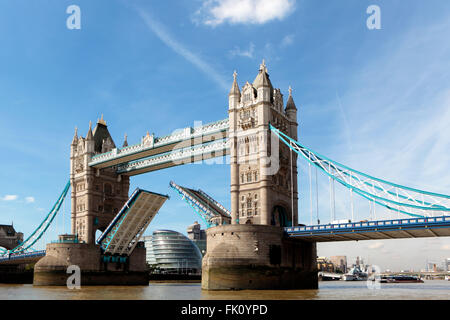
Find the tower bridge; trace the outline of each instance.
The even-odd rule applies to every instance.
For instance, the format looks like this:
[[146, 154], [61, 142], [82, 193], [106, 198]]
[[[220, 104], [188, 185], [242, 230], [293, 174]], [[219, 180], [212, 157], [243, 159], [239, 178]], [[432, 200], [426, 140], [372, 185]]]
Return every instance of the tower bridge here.
[[[139, 243], [139, 238], [168, 197], [157, 193], [138, 189], [129, 196], [130, 177], [137, 175], [213, 158], [229, 156], [231, 209], [227, 209], [203, 191], [181, 186], [171, 181], [171, 186], [207, 224], [208, 251], [203, 260], [202, 288], [210, 290], [221, 289], [264, 289], [317, 288], [316, 255], [316, 243], [324, 241], [354, 241], [374, 239], [394, 239], [410, 237], [450, 236], [450, 196], [425, 191], [403, 186], [359, 172], [315, 152], [298, 141], [297, 108], [290, 87], [286, 103], [281, 90], [273, 87], [264, 60], [253, 82], [247, 81], [241, 88], [238, 84], [236, 71], [228, 98], [228, 118], [213, 123], [184, 128], [164, 137], [158, 137], [148, 132], [137, 144], [129, 145], [126, 136], [122, 147], [117, 147], [102, 116], [93, 129], [91, 123], [86, 137], [79, 136], [77, 128], [70, 147], [70, 181], [44, 221], [30, 237], [8, 252], [9, 257], [0, 259], [0, 264], [10, 260], [36, 258], [42, 252], [31, 257], [29, 251], [53, 221], [70, 187], [71, 209], [71, 235], [61, 236], [59, 241], [47, 245], [45, 256], [36, 264], [34, 284], [39, 285], [65, 285], [64, 272], [69, 264], [79, 265], [89, 281], [84, 284], [146, 284], [145, 251]], [[307, 161], [310, 175], [309, 188], [312, 195], [311, 167], [328, 177], [330, 184], [330, 223], [313, 225], [311, 212], [311, 223], [307, 226], [298, 224], [298, 158]], [[365, 220], [356, 221], [353, 200], [354, 196], [398, 215], [398, 219]], [[350, 191], [351, 209], [346, 223], [336, 222], [333, 204], [335, 182]], [[98, 238], [94, 237], [98, 231], [102, 235]]]

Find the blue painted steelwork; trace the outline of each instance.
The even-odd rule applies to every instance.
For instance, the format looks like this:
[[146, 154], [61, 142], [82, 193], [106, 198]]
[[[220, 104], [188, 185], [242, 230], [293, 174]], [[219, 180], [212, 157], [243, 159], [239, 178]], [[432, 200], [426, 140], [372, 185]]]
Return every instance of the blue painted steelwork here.
[[59, 211], [64, 200], [67, 194], [70, 187], [70, 180], [64, 188], [63, 192], [62, 192], [57, 201], [54, 205], [50, 211], [41, 223], [31, 234], [28, 238], [12, 250], [8, 251], [2, 252], [3, 255], [8, 254], [12, 254], [22, 253], [28, 250], [32, 250], [32, 246], [37, 242], [48, 229], [51, 224]]
[[102, 250], [105, 251], [108, 249], [112, 241], [134, 204], [144, 192], [145, 193], [161, 196], [160, 197], [168, 198], [168, 196], [148, 191], [142, 189], [136, 188], [135, 190], [119, 212], [115, 217], [102, 235], [97, 239], [97, 243], [100, 244]]
[[[117, 169], [116, 173], [121, 174], [136, 170], [135, 166], [146, 161], [150, 161], [156, 159], [166, 159], [162, 161], [156, 163], [151, 165], [160, 165], [170, 163], [187, 164], [183, 161], [195, 157], [189, 152], [194, 149], [199, 148], [198, 149], [216, 145], [220, 144], [220, 143], [224, 144], [229, 140], [225, 139], [220, 139], [204, 143], [172, 150], [147, 157], [134, 160], [121, 164], [117, 165]], [[170, 158], [169, 156], [179, 153], [186, 155], [180, 156], [174, 159]], [[137, 169], [142, 169], [145, 167], [140, 167]], [[223, 151], [227, 149], [222, 149], [219, 151]], [[219, 155], [224, 157], [224, 154]], [[209, 154], [211, 151], [206, 152]], [[130, 167], [132, 169], [126, 169]], [[200, 159], [196, 161], [201, 161]]]
[[199, 189], [198, 192], [207, 199], [213, 203], [219, 208], [223, 210], [223, 211], [227, 216], [231, 218], [231, 212], [214, 199], [206, 193], [203, 191]]
[[40, 250], [42, 251], [37, 251], [30, 253], [11, 254], [8, 256], [0, 257], [0, 263], [7, 261], [10, 261], [24, 259], [30, 258], [41, 257], [45, 256], [46, 252], [45, 250]]
[[[425, 216], [414, 212], [450, 212], [450, 205], [446, 207], [442, 202], [447, 203], [450, 196], [411, 188], [403, 186], [370, 176], [359, 171], [350, 168], [317, 153], [305, 147], [270, 124], [270, 130], [276, 134], [288, 147], [320, 169], [327, 175], [349, 189], [355, 192], [366, 199], [374, 202], [390, 210], [416, 217], [423, 217]], [[361, 185], [368, 186], [374, 190], [365, 191], [358, 187], [358, 185], [347, 183], [342, 177], [344, 177], [351, 182], [357, 182]], [[422, 199], [413, 198], [407, 191], [417, 193]], [[396, 200], [375, 194], [377, 192], [396, 198]], [[386, 185], [386, 189], [374, 184], [374, 182]], [[424, 199], [425, 196], [434, 201], [433, 203]], [[362, 179], [357, 176], [359, 175], [368, 179]], [[391, 191], [390, 188], [395, 188], [396, 192]], [[400, 203], [399, 199], [408, 201]], [[399, 191], [405, 193], [406, 195], [399, 193]]]
[[130, 197], [116, 216], [112, 221], [103, 234], [97, 239], [97, 243], [100, 244], [103, 250], [106, 250], [109, 244], [113, 238], [119, 227], [121, 222], [125, 217], [128, 210], [133, 204], [135, 202], [142, 190], [137, 187]]
[[182, 196], [182, 199], [186, 201], [189, 205], [197, 214], [204, 222], [208, 228], [216, 225], [211, 222], [211, 219], [215, 217], [204, 205], [200, 204], [200, 202], [194, 198], [188, 193], [181, 188], [172, 181], [171, 180], [170, 185], [176, 192]]
[[210, 196], [204, 192], [200, 190], [195, 190], [183, 187], [182, 187], [171, 181], [170, 185], [188, 204], [205, 223], [208, 228], [220, 224], [224, 224], [231, 223], [231, 215], [229, 211], [219, 203]]
[[[178, 134], [172, 134], [161, 137], [155, 138], [154, 142], [154, 146], [150, 147], [144, 147], [135, 151], [127, 153], [126, 151], [134, 149], [137, 147], [141, 146], [141, 143], [136, 144], [127, 146], [122, 148], [117, 148], [116, 151], [117, 155], [113, 158], [114, 160], [133, 155], [156, 148], [159, 148], [168, 145], [178, 143], [184, 140], [194, 139], [197, 137], [202, 136], [203, 132], [201, 130], [199, 133], [186, 137], [182, 136], [178, 139], [172, 140], [168, 139], [167, 142], [162, 143], [160, 142], [174, 135], [180, 135]], [[113, 151], [109, 151], [104, 153], [93, 156], [91, 160], [90, 166], [95, 165], [101, 164], [113, 160], [111, 159], [107, 159], [102, 161], [96, 162], [97, 159], [113, 153]], [[207, 132], [208, 135], [217, 133], [222, 132], [227, 132], [228, 126], [211, 131]], [[223, 123], [227, 123], [229, 119], [225, 119], [206, 124], [201, 127], [214, 126], [212, 125]]]
[[441, 228], [450, 229], [450, 216], [443, 216], [441, 217], [405, 219], [374, 221], [366, 221], [346, 223], [308, 226], [301, 226], [284, 228], [285, 232], [292, 237], [307, 238], [311, 238], [323, 236], [338, 236], [343, 234], [360, 233], [381, 233], [389, 231], [425, 230], [430, 228], [437, 229]]

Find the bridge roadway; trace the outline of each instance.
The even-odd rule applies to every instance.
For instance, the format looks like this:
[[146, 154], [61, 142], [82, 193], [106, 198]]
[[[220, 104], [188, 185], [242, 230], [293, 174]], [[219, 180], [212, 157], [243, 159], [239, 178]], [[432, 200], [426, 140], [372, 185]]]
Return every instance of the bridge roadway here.
[[[429, 237], [441, 237], [450, 236], [450, 216], [441, 216], [443, 217], [424, 218], [404, 219], [377, 221], [367, 221], [338, 224], [334, 224], [307, 226], [301, 226], [285, 228], [285, 232], [291, 237], [300, 238], [307, 241], [316, 242], [355, 241], [364, 240], [380, 240]], [[9, 256], [0, 257], [0, 265], [9, 265], [26, 264], [36, 262], [45, 255], [45, 250], [31, 253], [26, 253]]]
[[450, 216], [440, 216], [442, 217], [405, 219], [376, 221], [366, 221], [334, 224], [307, 226], [301, 226], [285, 228], [285, 232], [291, 237], [300, 238], [307, 241], [316, 242], [356, 241], [363, 240], [381, 240], [411, 238], [436, 237], [441, 237], [450, 236]]
[[45, 256], [46, 250], [41, 250], [43, 251], [38, 251], [30, 253], [24, 253], [12, 255], [8, 257], [7, 255], [0, 257], [0, 265], [18, 265], [34, 263], [38, 261], [40, 259]]

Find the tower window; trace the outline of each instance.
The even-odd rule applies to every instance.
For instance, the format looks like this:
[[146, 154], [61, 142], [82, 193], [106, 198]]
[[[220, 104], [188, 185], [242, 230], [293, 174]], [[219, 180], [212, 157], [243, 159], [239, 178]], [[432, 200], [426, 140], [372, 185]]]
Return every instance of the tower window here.
[[112, 188], [111, 184], [107, 183], [104, 186], [104, 191], [105, 195], [112, 195]]

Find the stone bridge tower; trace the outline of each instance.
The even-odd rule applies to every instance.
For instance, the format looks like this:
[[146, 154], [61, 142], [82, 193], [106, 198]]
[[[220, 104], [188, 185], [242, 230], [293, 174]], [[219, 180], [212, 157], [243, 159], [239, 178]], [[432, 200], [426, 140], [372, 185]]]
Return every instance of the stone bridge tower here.
[[273, 89], [264, 60], [253, 83], [246, 82], [241, 91], [238, 86], [235, 73], [232, 87], [229, 96], [229, 136], [231, 143], [231, 208], [233, 224], [260, 224], [265, 225], [292, 226], [292, 217], [296, 226], [298, 219], [297, 166], [297, 154], [292, 151], [292, 168], [289, 148], [270, 132], [269, 123], [296, 140], [297, 138], [297, 110], [292, 97], [292, 91], [289, 87], [289, 96], [285, 107], [280, 89]]
[[285, 145], [270, 131], [269, 123], [297, 141], [297, 110], [289, 87], [289, 96], [285, 106], [280, 89], [273, 89], [264, 60], [253, 83], [246, 82], [240, 91], [234, 72], [234, 80], [229, 96], [229, 129], [231, 176], [231, 204], [232, 224], [216, 226], [206, 229], [208, 249], [202, 261], [202, 289], [209, 290], [252, 289], [317, 289], [318, 283], [316, 264], [316, 244], [288, 237], [284, 231], [284, 227], [298, 224], [297, 155]]
[[71, 144], [70, 165], [71, 199], [71, 230], [72, 234], [77, 234], [79, 239], [89, 244], [94, 244], [96, 231], [99, 230], [103, 232], [127, 200], [129, 191], [129, 177], [116, 174], [113, 168], [98, 169], [90, 168], [88, 164], [93, 156], [100, 153], [108, 152], [116, 148], [115, 144], [107, 128], [106, 122], [104, 121], [103, 115], [92, 132], [91, 123], [86, 138], [78, 137], [77, 129], [75, 129], [75, 134]]

